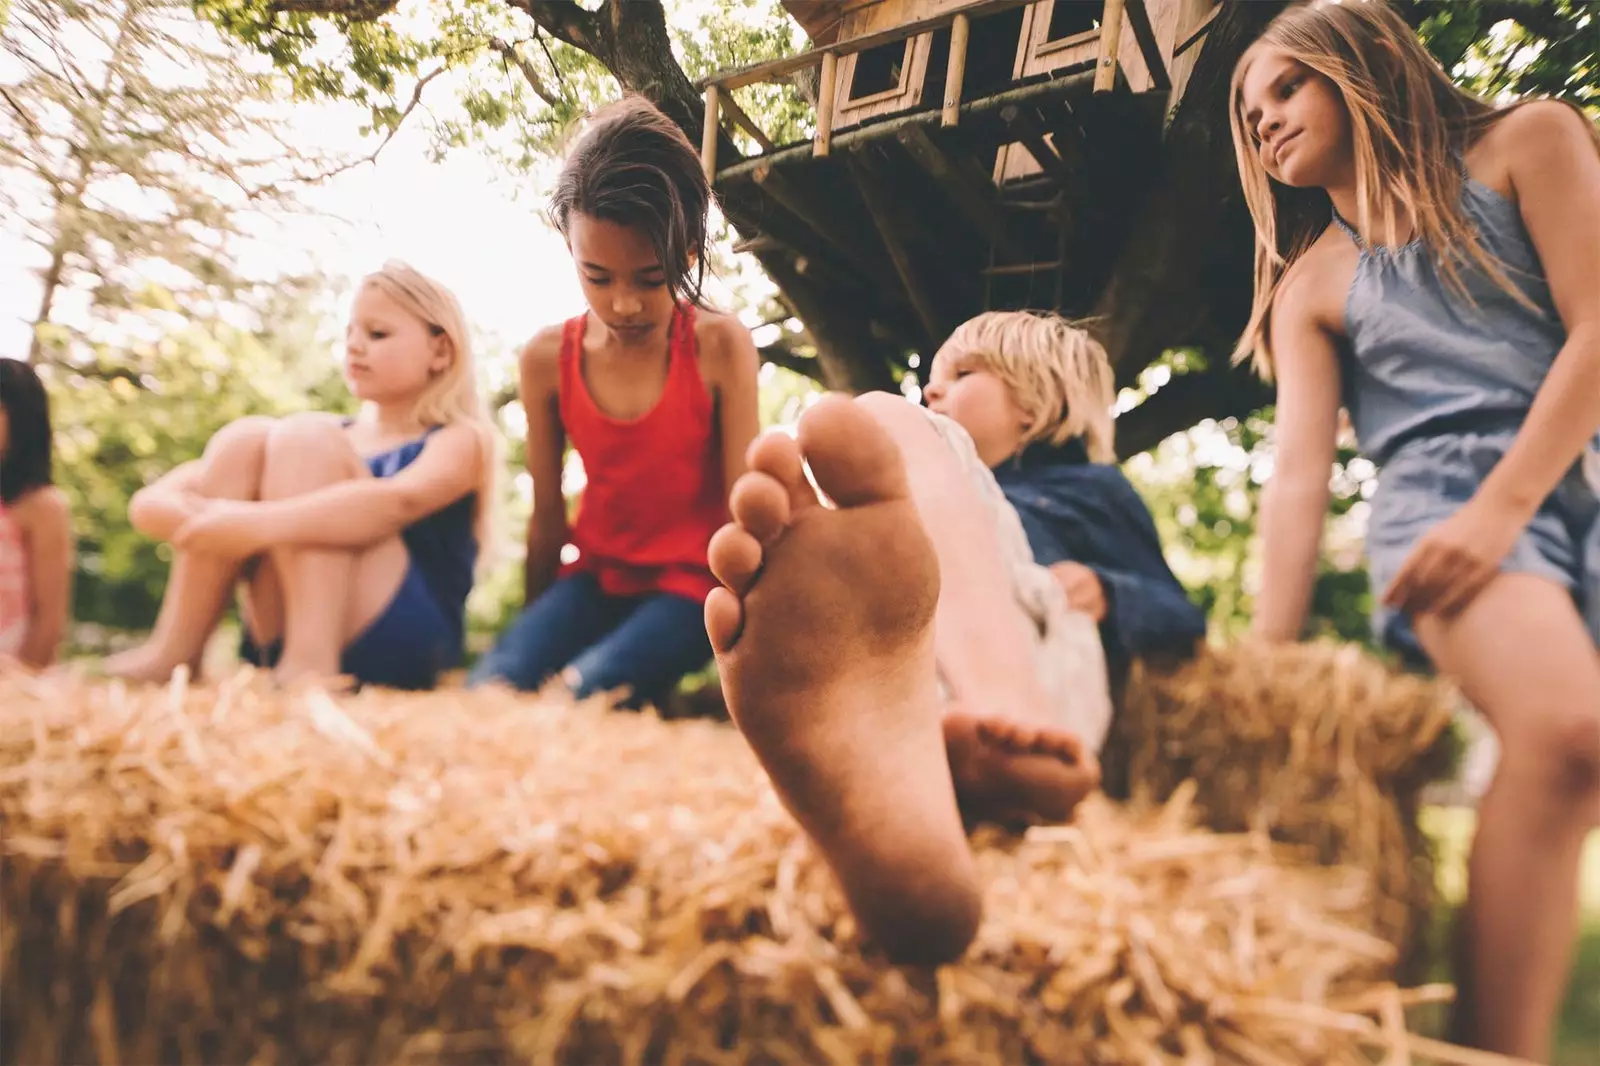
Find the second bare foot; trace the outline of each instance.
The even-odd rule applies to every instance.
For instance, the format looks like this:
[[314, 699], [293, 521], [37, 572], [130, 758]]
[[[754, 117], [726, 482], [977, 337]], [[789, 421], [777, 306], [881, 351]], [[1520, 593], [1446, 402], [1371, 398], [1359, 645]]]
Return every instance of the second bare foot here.
[[1098, 763], [1071, 732], [1053, 727], [953, 711], [944, 718], [944, 734], [961, 812], [968, 823], [991, 822], [1005, 825], [1067, 821], [1078, 804], [1101, 783]]
[[[859, 404], [829, 396], [807, 411], [799, 426], [799, 443], [774, 433], [752, 446], [749, 472], [736, 484], [730, 501], [735, 523], [718, 532], [711, 545], [711, 567], [726, 587], [714, 591], [705, 610], [731, 716], [752, 746], [786, 805], [828, 860], [863, 931], [897, 962], [938, 963], [960, 957], [976, 933], [981, 907], [976, 870], [959, 815], [942, 733], [932, 634], [939, 584], [937, 559], [911, 499], [900, 452], [882, 428]], [[804, 477], [802, 449], [822, 490], [838, 505], [824, 508]]]

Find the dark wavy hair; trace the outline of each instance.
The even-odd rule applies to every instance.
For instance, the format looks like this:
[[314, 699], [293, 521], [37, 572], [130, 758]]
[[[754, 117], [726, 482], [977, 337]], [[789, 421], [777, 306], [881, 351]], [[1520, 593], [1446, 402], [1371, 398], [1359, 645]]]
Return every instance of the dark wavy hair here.
[[574, 212], [638, 230], [647, 236], [656, 252], [675, 299], [703, 306], [707, 220], [712, 194], [697, 151], [681, 128], [650, 102], [639, 95], [630, 95], [593, 113], [562, 166], [549, 207], [551, 221], [565, 237]]
[[34, 489], [52, 484], [52, 437], [48, 394], [33, 368], [27, 363], [11, 358], [0, 358], [0, 401], [8, 420], [8, 442], [0, 461], [0, 500], [9, 505]]

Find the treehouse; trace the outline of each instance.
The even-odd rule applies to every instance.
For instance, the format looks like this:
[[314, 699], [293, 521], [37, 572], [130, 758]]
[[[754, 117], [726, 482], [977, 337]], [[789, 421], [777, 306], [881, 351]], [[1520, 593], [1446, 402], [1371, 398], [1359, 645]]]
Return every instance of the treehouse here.
[[[1216, 0], [785, 0], [785, 7], [809, 35], [812, 48], [802, 54], [705, 78], [704, 167], [725, 202], [738, 208], [743, 250], [757, 252], [787, 293], [804, 292], [819, 314], [855, 317], [882, 340], [920, 351], [936, 346], [957, 323], [984, 309], [1034, 308], [1081, 315], [1093, 307], [1158, 157], [1165, 129], [1219, 8]], [[810, 113], [813, 133], [803, 142], [778, 144], [754, 122], [737, 97], [764, 83], [792, 86]]]

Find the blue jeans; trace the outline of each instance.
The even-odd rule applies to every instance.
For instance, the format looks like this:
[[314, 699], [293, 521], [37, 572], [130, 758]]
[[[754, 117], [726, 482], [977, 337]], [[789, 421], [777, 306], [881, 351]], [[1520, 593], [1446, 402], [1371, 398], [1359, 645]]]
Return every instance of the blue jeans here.
[[670, 592], [622, 598], [604, 593], [593, 575], [579, 573], [557, 581], [519, 615], [472, 672], [469, 684], [501, 681], [521, 690], [534, 690], [565, 669], [577, 676], [571, 687], [578, 699], [623, 687], [631, 691], [623, 706], [637, 707], [664, 699], [684, 676], [704, 666], [713, 656], [705, 626], [702, 603]]

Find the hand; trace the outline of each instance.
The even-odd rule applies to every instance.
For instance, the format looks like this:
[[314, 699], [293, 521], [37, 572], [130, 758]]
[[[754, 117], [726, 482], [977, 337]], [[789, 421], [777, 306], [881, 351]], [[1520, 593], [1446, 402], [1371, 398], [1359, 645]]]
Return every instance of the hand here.
[[1384, 605], [1412, 616], [1430, 614], [1452, 617], [1466, 607], [1497, 574], [1501, 563], [1523, 531], [1529, 518], [1518, 511], [1476, 496], [1453, 515], [1437, 525], [1419, 539], [1381, 598]]
[[201, 552], [233, 559], [244, 559], [260, 554], [271, 544], [272, 537], [259, 505], [251, 502], [213, 499], [205, 508], [186, 520], [173, 537], [172, 542], [176, 549]]
[[1054, 564], [1049, 568], [1052, 575], [1063, 590], [1070, 607], [1087, 614], [1097, 623], [1103, 621], [1108, 609], [1103, 586], [1093, 570], [1077, 562], [1065, 561]]

